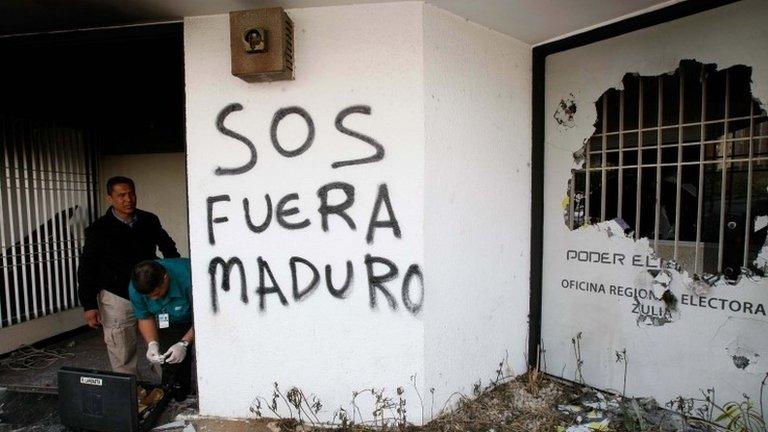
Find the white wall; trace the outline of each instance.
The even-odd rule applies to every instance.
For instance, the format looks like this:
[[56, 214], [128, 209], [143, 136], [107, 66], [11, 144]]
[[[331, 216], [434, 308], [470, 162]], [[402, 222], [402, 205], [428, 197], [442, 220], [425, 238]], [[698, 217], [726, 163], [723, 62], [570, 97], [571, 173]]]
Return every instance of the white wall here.
[[[285, 391], [293, 385], [317, 395], [325, 405], [319, 417], [329, 421], [340, 405], [349, 411], [352, 391], [384, 387], [386, 396], [396, 398], [396, 387], [404, 387], [409, 421], [419, 423], [430, 411], [429, 387], [434, 387], [437, 410], [452, 391], [471, 391], [471, 383], [481, 378], [486, 384], [508, 351], [510, 368], [522, 372], [527, 329], [530, 184], [530, 47], [417, 2], [287, 10], [295, 24], [296, 81], [248, 84], [230, 75], [228, 21], [227, 15], [185, 19], [190, 223], [201, 413], [210, 415], [247, 416], [254, 397], [271, 398], [273, 381]], [[299, 105], [311, 115], [316, 131], [314, 142], [303, 154], [290, 158], [279, 155], [270, 141], [270, 126], [277, 109]], [[306, 258], [323, 272], [323, 265], [332, 264], [335, 285], [342, 283], [345, 261], [351, 260], [355, 276], [346, 300], [331, 297], [321, 273], [319, 288], [299, 302], [293, 298], [290, 256]], [[310, 226], [292, 231], [272, 223], [264, 232], [254, 233], [245, 224], [242, 200], [248, 197], [254, 223], [262, 222], [265, 212], [264, 194], [269, 194], [273, 205], [290, 192], [297, 192], [299, 213], [287, 218], [295, 222], [307, 218]], [[339, 216], [331, 216], [327, 233], [320, 226], [318, 188], [334, 180], [355, 185], [355, 204], [347, 211], [358, 227], [353, 232]], [[400, 274], [386, 285], [398, 306], [393, 311], [378, 290], [378, 306], [372, 309], [364, 255], [382, 256], [395, 262]], [[332, 169], [331, 162], [372, 155], [373, 147], [338, 131], [333, 122], [340, 111], [353, 105], [368, 105], [372, 113], [349, 115], [343, 125], [377, 140], [386, 151], [381, 161]], [[387, 184], [402, 236], [396, 239], [391, 228], [377, 228], [371, 245], [365, 239], [379, 184]], [[220, 274], [213, 283], [219, 308], [214, 313], [209, 266], [216, 257], [241, 259], [245, 267], [248, 303], [242, 302], [238, 272], [234, 270], [229, 292], [222, 291]], [[256, 165], [240, 175], [216, 175], [216, 167], [237, 167], [249, 160], [250, 152], [242, 140], [225, 136], [215, 128], [217, 115], [232, 102], [243, 106], [227, 116], [223, 125], [252, 141], [258, 153]], [[307, 125], [295, 114], [280, 122], [277, 138], [291, 151], [307, 137]], [[288, 303], [283, 307], [275, 293], [266, 295], [264, 311], [259, 306], [259, 257], [267, 262]], [[414, 276], [404, 297], [403, 282], [408, 267], [417, 266], [424, 274], [426, 296], [422, 298], [420, 281]], [[211, 218], [229, 218], [212, 225], [215, 243], [209, 240], [207, 198], [228, 195], [228, 201], [215, 201]], [[370, 397], [362, 396], [357, 402], [367, 421], [372, 407]], [[302, 288], [312, 277], [308, 271], [297, 276]], [[340, 203], [345, 196], [339, 192], [330, 201]], [[420, 407], [414, 383], [425, 403]], [[379, 275], [386, 269], [379, 265], [373, 271]], [[387, 218], [382, 208], [378, 220]]]
[[[422, 4], [405, 3], [287, 10], [295, 25], [296, 80], [251, 85], [231, 75], [228, 15], [189, 18], [185, 20], [185, 43], [190, 223], [201, 414], [239, 417], [249, 415], [249, 405], [256, 396], [271, 398], [273, 381], [285, 391], [293, 385], [319, 396], [324, 406], [320, 417], [328, 421], [342, 404], [349, 410], [352, 390], [386, 388], [387, 396], [394, 397], [397, 386], [405, 386], [407, 401], [417, 401], [408, 378], [415, 373], [423, 390], [423, 327], [421, 315], [409, 312], [403, 305], [399, 288], [408, 265], [423, 263], [423, 139]], [[299, 105], [311, 115], [316, 129], [315, 141], [304, 154], [291, 158], [283, 157], [270, 145], [270, 124], [277, 109]], [[312, 262], [322, 273], [326, 264], [332, 265], [335, 285], [342, 284], [347, 259], [353, 263], [354, 281], [345, 300], [330, 296], [321, 273], [320, 287], [298, 303], [292, 296], [289, 257], [298, 255]], [[253, 221], [262, 221], [265, 213], [264, 194], [269, 194], [274, 205], [288, 193], [298, 193], [299, 214], [286, 218], [291, 221], [310, 220], [311, 226], [289, 231], [274, 222], [261, 234], [250, 232], [244, 221], [242, 198], [250, 198]], [[357, 227], [353, 232], [340, 217], [330, 216], [328, 233], [320, 228], [318, 188], [336, 180], [355, 186], [355, 202], [348, 212]], [[241, 258], [246, 268], [248, 303], [240, 301], [239, 276], [228, 293], [217, 288], [219, 311], [213, 313], [208, 263], [216, 257], [235, 257]], [[401, 273], [388, 285], [398, 304], [397, 311], [391, 310], [379, 291], [377, 309], [370, 308], [364, 255], [382, 256], [396, 263]], [[337, 131], [333, 124], [339, 111], [354, 105], [370, 105], [371, 115], [353, 114], [343, 124], [378, 141], [386, 151], [383, 161], [331, 169], [331, 162], [370, 156], [374, 147]], [[392, 205], [403, 235], [397, 240], [390, 229], [376, 229], [373, 245], [366, 244], [366, 233], [379, 184], [387, 183]], [[236, 167], [248, 160], [247, 146], [218, 132], [215, 126], [218, 113], [232, 102], [242, 104], [243, 109], [228, 116], [224, 125], [253, 141], [259, 156], [254, 168], [241, 175], [214, 175], [216, 166]], [[259, 284], [258, 256], [265, 259], [289, 304], [283, 307], [276, 294], [265, 295], [265, 310], [260, 310], [256, 288]], [[280, 125], [277, 136], [287, 149], [296, 149], [307, 135], [307, 127], [298, 115], [290, 115]], [[214, 224], [215, 246], [208, 243], [206, 198], [228, 193], [232, 201], [215, 203], [215, 217], [228, 216], [229, 222]], [[300, 283], [305, 284], [312, 275], [300, 264]], [[357, 400], [368, 417], [371, 398]], [[338, 192], [330, 198], [338, 204], [345, 196]], [[414, 285], [414, 300], [418, 300], [418, 283]]]
[[426, 119], [425, 250], [425, 271], [428, 276], [429, 295], [424, 317], [427, 386], [435, 388], [435, 400], [441, 406], [451, 393], [458, 390], [471, 394], [473, 384], [479, 379], [485, 384], [495, 377], [499, 362], [506, 359], [511, 373], [525, 372], [529, 286], [529, 256], [531, 189], [530, 161], [531, 47], [512, 38], [472, 23], [434, 7], [426, 6], [424, 16], [425, 111]]
[[187, 219], [186, 162], [184, 153], [157, 153], [153, 154], [117, 155], [103, 156], [100, 160], [99, 185], [102, 213], [108, 208], [105, 186], [108, 179], [113, 176], [126, 176], [133, 179], [136, 185], [138, 203], [138, 207], [144, 210], [152, 212], [158, 216], [164, 228], [176, 242], [177, 248], [182, 256], [189, 256]]
[[[551, 56], [546, 61], [546, 128], [543, 305], [542, 332], [548, 372], [574, 380], [576, 360], [570, 340], [580, 332], [584, 379], [591, 385], [622, 390], [624, 366], [616, 362], [615, 352], [626, 348], [628, 359], [627, 394], [653, 396], [663, 403], [677, 396], [700, 396], [699, 390], [715, 387], [719, 403], [739, 399], [746, 393], [755, 401], [768, 365], [764, 360], [768, 354], [767, 321], [765, 316], [681, 305], [673, 321], [660, 327], [638, 324], [633, 309], [633, 299], [610, 294], [610, 284], [652, 289], [654, 284], [645, 269], [628, 265], [612, 265], [566, 261], [566, 249], [578, 249], [638, 255], [643, 259], [653, 253], [646, 238], [636, 241], [623, 235], [613, 226], [613, 237], [605, 230], [609, 223], [569, 231], [564, 223], [563, 214], [568, 180], [575, 165], [572, 155], [594, 131], [593, 124], [596, 118], [594, 102], [610, 87], [621, 88], [621, 78], [629, 71], [646, 76], [674, 72], [681, 59], [694, 59], [706, 63], [716, 63], [720, 70], [740, 63], [752, 67], [752, 94], [763, 102], [768, 101], [768, 32], [764, 24], [768, 14], [768, 3], [761, 1], [743, 1], [686, 18]], [[768, 304], [768, 287], [765, 279], [749, 280], [744, 277], [738, 285], [716, 284], [706, 296]], [[559, 128], [552, 117], [559, 101], [572, 93], [578, 108], [573, 128]], [[684, 295], [693, 296], [692, 268], [673, 272], [670, 288], [679, 300]], [[734, 345], [753, 351], [761, 357], [744, 370], [736, 368], [728, 350]], [[563, 279], [604, 283], [608, 294], [590, 293], [561, 287]]]

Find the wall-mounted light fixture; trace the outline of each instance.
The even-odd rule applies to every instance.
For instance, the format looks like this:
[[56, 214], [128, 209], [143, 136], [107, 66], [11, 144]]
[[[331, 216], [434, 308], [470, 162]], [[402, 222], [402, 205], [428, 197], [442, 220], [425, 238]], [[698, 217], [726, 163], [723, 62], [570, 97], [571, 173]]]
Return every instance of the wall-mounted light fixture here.
[[278, 7], [243, 11], [230, 12], [230, 27], [231, 71], [233, 75], [249, 82], [256, 82], [286, 80], [294, 79], [293, 23], [283, 9]]

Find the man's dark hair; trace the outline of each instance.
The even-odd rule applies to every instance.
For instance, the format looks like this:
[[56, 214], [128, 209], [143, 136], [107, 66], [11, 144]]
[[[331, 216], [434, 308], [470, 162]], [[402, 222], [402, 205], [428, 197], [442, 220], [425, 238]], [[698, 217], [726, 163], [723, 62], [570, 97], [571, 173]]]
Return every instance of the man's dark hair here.
[[148, 294], [163, 283], [163, 278], [167, 272], [163, 266], [157, 262], [152, 260], [145, 260], [136, 265], [133, 271], [132, 280], [134, 284], [134, 288], [141, 294]]
[[135, 186], [134, 181], [130, 178], [122, 176], [115, 176], [108, 179], [106, 186], [107, 186], [107, 195], [111, 195], [112, 192], [115, 185], [120, 184], [128, 184], [131, 188], [135, 190]]

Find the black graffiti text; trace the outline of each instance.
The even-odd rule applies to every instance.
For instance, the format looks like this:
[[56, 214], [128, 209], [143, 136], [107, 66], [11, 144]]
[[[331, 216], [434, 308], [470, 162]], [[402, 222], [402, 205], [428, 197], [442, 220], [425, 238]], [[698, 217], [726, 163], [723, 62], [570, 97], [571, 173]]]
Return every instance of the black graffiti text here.
[[[271, 226], [274, 218], [277, 225], [288, 230], [299, 230], [309, 227], [312, 223], [309, 218], [303, 216], [296, 203], [300, 198], [298, 193], [289, 193], [278, 200], [277, 204], [273, 210], [272, 199], [268, 193], [264, 197], [264, 203], [257, 206], [247, 197], [242, 200], [243, 219], [248, 230], [257, 234], [264, 232]], [[355, 187], [349, 183], [333, 182], [320, 187], [316, 193], [320, 203], [316, 210], [320, 220], [320, 226], [323, 232], [329, 232], [329, 219], [338, 218], [344, 222], [351, 231], [356, 231], [357, 225], [347, 212], [355, 203]], [[371, 245], [374, 241], [374, 234], [377, 229], [391, 232], [394, 238], [402, 238], [402, 231], [392, 204], [387, 184], [383, 183], [378, 186], [366, 233], [366, 242]], [[219, 208], [232, 201], [229, 194], [206, 197], [208, 241], [210, 245], [216, 245], [215, 230], [216, 225], [229, 222], [230, 218], [226, 214], [227, 208]], [[331, 202], [330, 193], [335, 190], [343, 194], [343, 200]]]
[[[274, 150], [283, 157], [290, 158], [300, 156], [309, 150], [314, 142], [316, 134], [315, 122], [309, 112], [300, 106], [289, 106], [278, 109], [274, 114], [271, 121], [269, 138]], [[333, 169], [348, 166], [372, 163], [380, 161], [385, 157], [385, 149], [377, 140], [372, 137], [344, 126], [344, 120], [349, 116], [355, 114], [371, 115], [372, 111], [369, 105], [355, 105], [342, 109], [336, 116], [334, 122], [335, 129], [345, 135], [356, 139], [373, 148], [373, 154], [363, 157], [334, 162], [330, 165]], [[215, 121], [215, 128], [223, 135], [241, 143], [249, 151], [249, 158], [242, 165], [235, 167], [217, 167], [213, 170], [216, 176], [228, 175], [237, 175], [246, 173], [256, 166], [257, 160], [257, 149], [253, 141], [241, 133], [227, 127], [224, 123], [230, 115], [244, 109], [243, 105], [236, 103], [231, 103], [224, 107], [218, 114]], [[303, 142], [294, 149], [289, 149], [286, 143], [279, 142], [278, 129], [281, 122], [290, 115], [295, 115], [301, 118], [307, 128], [307, 134]]]
[[[272, 265], [261, 256], [255, 259], [258, 283], [253, 291], [258, 298], [259, 311], [265, 311], [269, 302], [278, 303], [283, 306], [289, 305], [286, 293], [290, 294], [294, 303], [305, 301], [324, 285], [329, 294], [336, 299], [344, 299], [348, 297], [355, 273], [353, 262], [348, 260], [343, 270], [335, 269], [329, 264], [324, 266], [324, 272], [309, 260], [298, 256], [291, 257], [287, 263], [291, 276], [290, 283], [278, 281], [274, 274]], [[381, 306], [397, 311], [401, 305], [413, 315], [420, 313], [424, 300], [424, 280], [421, 268], [416, 264], [409, 264], [399, 281], [400, 270], [395, 262], [384, 257], [366, 254], [363, 261], [368, 288], [369, 305], [371, 309], [377, 309]], [[240, 292], [239, 300], [244, 304], [249, 304], [249, 288], [246, 270], [242, 260], [238, 257], [223, 258], [215, 257], [210, 261], [209, 270], [211, 308], [215, 314], [219, 310], [219, 292], [229, 292], [233, 284], [233, 275], [239, 284]], [[306, 275], [311, 275], [308, 282]]]

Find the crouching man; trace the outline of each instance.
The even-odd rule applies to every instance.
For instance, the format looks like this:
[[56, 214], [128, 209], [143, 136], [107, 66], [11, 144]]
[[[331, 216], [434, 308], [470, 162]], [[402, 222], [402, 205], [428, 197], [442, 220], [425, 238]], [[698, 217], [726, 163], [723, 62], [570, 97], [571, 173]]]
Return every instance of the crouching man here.
[[187, 258], [167, 259], [142, 261], [134, 268], [129, 289], [129, 294], [140, 332], [148, 345], [146, 357], [151, 363], [162, 366], [162, 383], [166, 385], [174, 382], [178, 384], [175, 399], [181, 401], [189, 394], [191, 387], [191, 357], [188, 352], [194, 339], [194, 331], [192, 323], [192, 302], [190, 262]]

